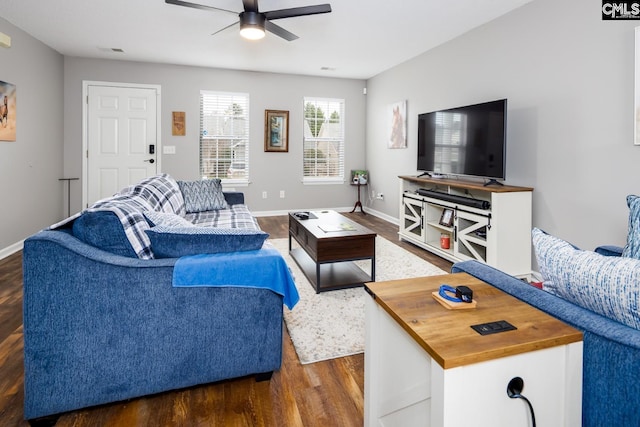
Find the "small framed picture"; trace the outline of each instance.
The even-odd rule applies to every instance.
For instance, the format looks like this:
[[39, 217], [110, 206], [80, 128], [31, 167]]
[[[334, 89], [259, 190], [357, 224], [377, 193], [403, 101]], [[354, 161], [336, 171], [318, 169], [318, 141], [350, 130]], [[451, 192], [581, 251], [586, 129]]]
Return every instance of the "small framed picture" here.
[[186, 136], [185, 116], [185, 112], [172, 111], [172, 136]]
[[265, 139], [264, 152], [288, 152], [288, 134], [289, 126], [288, 122], [289, 116], [289, 111], [277, 110], [265, 110]]
[[440, 218], [439, 223], [439, 224], [443, 226], [450, 227], [453, 225], [454, 213], [455, 212], [451, 209], [444, 209]]

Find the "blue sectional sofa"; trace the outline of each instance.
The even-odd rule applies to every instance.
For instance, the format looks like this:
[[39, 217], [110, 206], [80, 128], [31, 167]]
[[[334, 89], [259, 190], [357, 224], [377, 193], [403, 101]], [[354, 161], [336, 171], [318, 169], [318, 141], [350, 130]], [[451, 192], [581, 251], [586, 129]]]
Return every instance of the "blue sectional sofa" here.
[[[283, 258], [264, 241], [267, 235], [261, 231], [245, 205], [241, 193], [218, 195], [218, 209], [208, 210], [211, 202], [185, 190], [189, 185], [206, 192], [208, 186], [219, 187], [219, 183], [178, 183], [166, 174], [144, 181], [55, 226], [37, 233], [25, 241], [23, 253], [24, 287], [24, 311], [25, 419], [38, 421], [68, 411], [201, 384], [250, 375], [267, 380], [282, 364], [283, 301], [292, 306], [297, 300], [297, 294]], [[182, 261], [196, 259], [196, 279], [179, 275], [178, 267]], [[261, 262], [262, 273], [250, 269], [256, 259]], [[186, 273], [193, 273], [193, 265], [188, 264]]]
[[[640, 368], [640, 330], [629, 326], [568, 300], [529, 285], [518, 279], [485, 264], [475, 261], [465, 261], [453, 264], [452, 273], [465, 272], [559, 319], [583, 332], [583, 385], [582, 406], [583, 426], [601, 427], [606, 426], [640, 426], [640, 381], [635, 380]], [[620, 255], [620, 248], [605, 247], [597, 250], [601, 255]], [[592, 286], [600, 286], [594, 281]]]

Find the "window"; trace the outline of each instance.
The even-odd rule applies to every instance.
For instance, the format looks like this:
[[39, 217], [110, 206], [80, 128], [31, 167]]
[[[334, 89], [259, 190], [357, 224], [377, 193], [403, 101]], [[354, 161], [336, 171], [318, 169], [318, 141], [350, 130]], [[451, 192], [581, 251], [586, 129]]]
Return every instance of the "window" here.
[[218, 178], [227, 183], [236, 184], [248, 183], [249, 175], [249, 95], [240, 93], [200, 91], [200, 176], [209, 179]]
[[344, 99], [312, 98], [304, 97], [304, 132], [303, 155], [303, 182], [308, 184], [313, 183], [344, 183]]

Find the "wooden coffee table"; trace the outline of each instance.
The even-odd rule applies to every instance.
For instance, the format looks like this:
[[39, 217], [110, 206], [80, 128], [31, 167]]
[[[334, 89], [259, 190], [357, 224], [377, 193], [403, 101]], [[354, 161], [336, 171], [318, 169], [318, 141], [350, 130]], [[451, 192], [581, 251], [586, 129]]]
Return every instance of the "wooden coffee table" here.
[[[333, 211], [310, 211], [308, 219], [301, 219], [294, 213], [289, 213], [289, 250], [291, 255], [315, 289], [317, 294], [323, 291], [361, 286], [366, 282], [375, 281], [375, 243], [376, 233], [364, 227]], [[352, 262], [358, 260], [371, 260], [371, 274], [367, 275], [364, 271]], [[296, 241], [300, 247], [292, 249], [292, 239]]]

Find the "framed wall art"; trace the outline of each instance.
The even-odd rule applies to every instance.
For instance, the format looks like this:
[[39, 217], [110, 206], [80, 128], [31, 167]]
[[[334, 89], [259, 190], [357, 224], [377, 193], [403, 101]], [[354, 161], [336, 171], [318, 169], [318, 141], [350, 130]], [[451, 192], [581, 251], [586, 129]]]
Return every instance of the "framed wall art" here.
[[289, 111], [277, 110], [265, 110], [265, 143], [264, 152], [288, 152]]
[[0, 81], [0, 141], [16, 141], [16, 124], [17, 120], [16, 113], [16, 86], [10, 83]]
[[406, 122], [407, 100], [403, 101], [397, 102], [388, 106], [387, 121], [388, 119], [388, 148], [394, 149], [395, 148], [407, 148], [407, 120]]
[[172, 136], [186, 136], [186, 131], [185, 112], [172, 111]]

